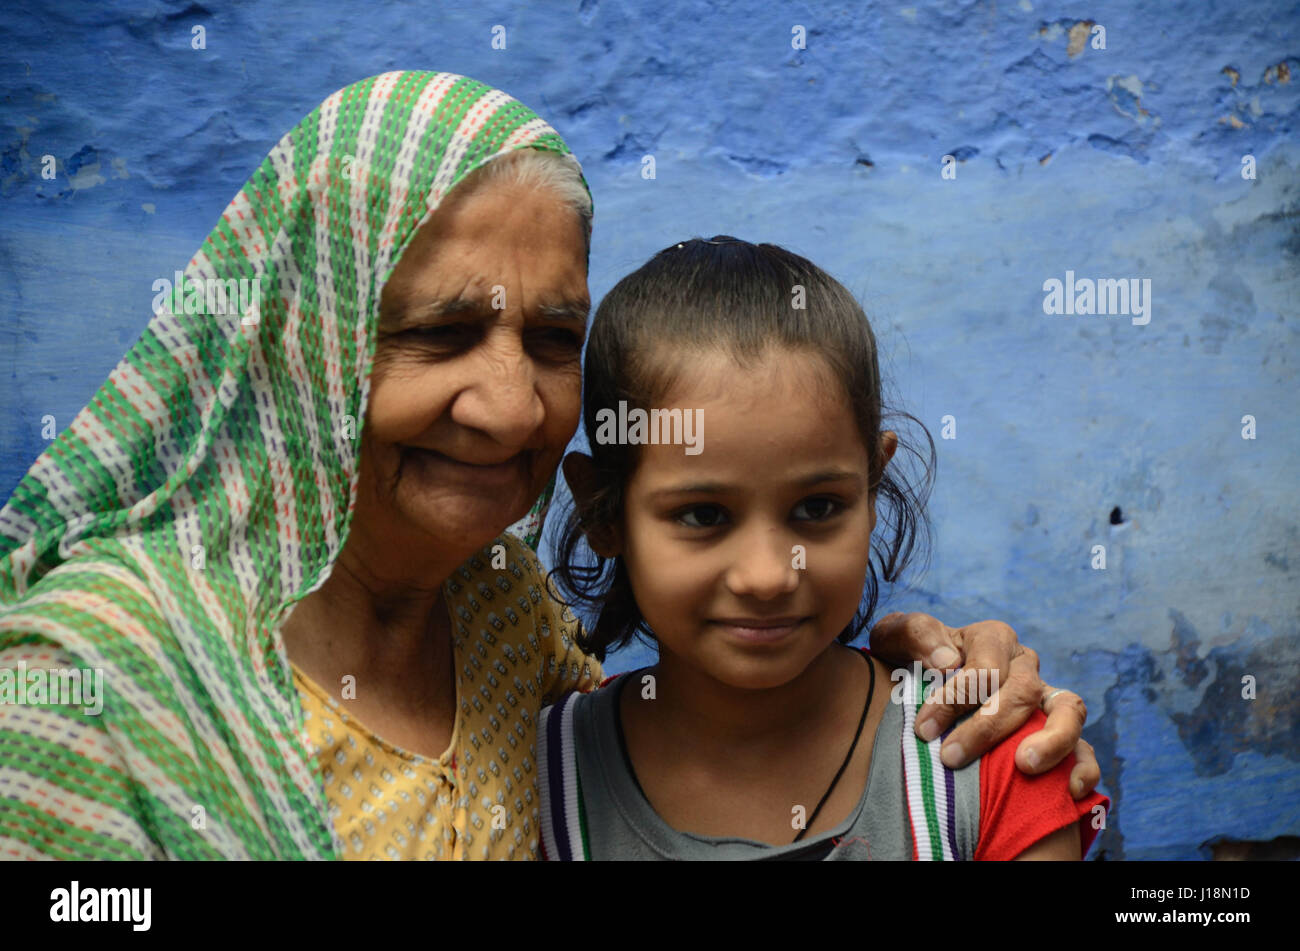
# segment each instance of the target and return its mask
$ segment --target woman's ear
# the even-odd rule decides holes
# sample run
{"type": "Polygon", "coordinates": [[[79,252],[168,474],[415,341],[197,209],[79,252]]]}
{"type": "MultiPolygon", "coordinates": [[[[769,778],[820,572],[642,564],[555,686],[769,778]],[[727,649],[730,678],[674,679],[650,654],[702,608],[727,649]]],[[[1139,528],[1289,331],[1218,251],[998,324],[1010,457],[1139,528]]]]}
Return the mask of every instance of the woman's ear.
{"type": "MultiPolygon", "coordinates": [[[[597,481],[594,464],[590,456],[573,451],[564,458],[562,466],[565,479],[572,493],[578,513],[589,510],[597,488],[597,481]]],[[[621,545],[617,530],[613,526],[582,524],[582,530],[589,545],[596,554],[604,558],[612,558],[621,553],[621,545]]]]}

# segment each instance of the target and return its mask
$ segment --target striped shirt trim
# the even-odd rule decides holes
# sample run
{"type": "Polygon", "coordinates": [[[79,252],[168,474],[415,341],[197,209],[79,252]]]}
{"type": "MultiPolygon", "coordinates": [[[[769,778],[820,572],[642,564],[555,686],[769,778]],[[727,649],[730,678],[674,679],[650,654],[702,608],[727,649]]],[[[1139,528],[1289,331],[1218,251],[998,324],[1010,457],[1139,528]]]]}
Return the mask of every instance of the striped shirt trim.
{"type": "Polygon", "coordinates": [[[554,705],[543,710],[539,739],[540,787],[546,791],[547,805],[542,814],[543,858],[553,861],[584,861],[590,858],[589,840],[574,742],[574,713],[579,693],[569,692],[554,705]]]}
{"type": "Polygon", "coordinates": [[[901,741],[909,822],[911,827],[914,857],[918,861],[960,861],[957,846],[954,775],[939,759],[943,736],[927,742],[915,735],[915,722],[924,700],[923,682],[910,671],[904,670],[901,684],[904,721],[901,741]]]}

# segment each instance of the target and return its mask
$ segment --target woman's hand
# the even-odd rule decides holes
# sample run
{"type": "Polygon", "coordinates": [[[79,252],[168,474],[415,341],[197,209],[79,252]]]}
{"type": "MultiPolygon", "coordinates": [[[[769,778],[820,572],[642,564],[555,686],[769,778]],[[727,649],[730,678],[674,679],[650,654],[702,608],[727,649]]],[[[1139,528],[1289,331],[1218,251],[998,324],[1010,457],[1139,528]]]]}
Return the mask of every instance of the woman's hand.
{"type": "MultiPolygon", "coordinates": [[[[1076,693],[1047,686],[1038,675],[1038,654],[1021,644],[1011,627],[1000,621],[988,620],[953,629],[926,613],[894,613],[883,617],[870,632],[871,653],[894,667],[906,667],[918,661],[926,668],[946,671],[961,667],[973,678],[978,670],[998,671],[997,690],[980,711],[982,715],[966,718],[944,742],[940,754],[945,765],[955,769],[975,759],[1021,727],[1035,708],[1041,707],[1048,716],[1044,728],[1023,739],[1015,755],[1019,770],[1030,775],[1046,772],[1074,752],[1077,760],[1070,777],[1070,793],[1078,801],[1094,790],[1101,776],[1093,748],[1080,737],[1087,714],[1085,703],[1076,693]]],[[[974,690],[967,690],[964,703],[956,703],[956,676],[945,685],[945,699],[926,703],[916,719],[916,734],[926,741],[943,733],[959,716],[979,705],[974,690]]]]}

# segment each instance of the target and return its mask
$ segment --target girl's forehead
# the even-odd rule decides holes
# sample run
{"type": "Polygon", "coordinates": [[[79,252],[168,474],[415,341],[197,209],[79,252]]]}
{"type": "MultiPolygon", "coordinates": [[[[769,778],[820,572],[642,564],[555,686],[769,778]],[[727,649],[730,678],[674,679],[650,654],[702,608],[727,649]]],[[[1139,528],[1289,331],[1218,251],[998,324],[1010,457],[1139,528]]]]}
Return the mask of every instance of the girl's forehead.
{"type": "MultiPolygon", "coordinates": [[[[661,436],[678,431],[665,413],[681,411],[683,440],[666,438],[639,446],[638,481],[658,483],[687,476],[712,484],[734,485],[743,482],[798,479],[805,468],[863,471],[869,462],[855,413],[836,380],[802,355],[792,354],[785,361],[778,355],[747,367],[730,362],[700,364],[681,373],[666,395],[645,416],[645,432],[661,436]]],[[[612,413],[607,414],[612,435],[616,424],[635,434],[635,412],[623,408],[621,414],[629,416],[626,425],[612,413]]]]}
{"type": "Polygon", "coordinates": [[[819,355],[806,350],[780,349],[775,345],[767,347],[758,357],[739,357],[721,350],[713,349],[683,354],[672,361],[671,382],[661,397],[665,404],[681,405],[683,400],[721,404],[721,408],[743,409],[748,404],[794,399],[802,403],[843,403],[849,409],[840,385],[827,361],[819,355]]]}
{"type": "Polygon", "coordinates": [[[632,496],[684,493],[746,494],[770,491],[811,491],[818,485],[831,480],[854,484],[865,490],[870,481],[870,461],[860,434],[850,418],[799,419],[795,414],[761,416],[751,413],[723,420],[709,415],[706,406],[702,424],[696,420],[697,454],[689,454],[685,445],[668,444],[640,445],[630,488],[632,496]]]}

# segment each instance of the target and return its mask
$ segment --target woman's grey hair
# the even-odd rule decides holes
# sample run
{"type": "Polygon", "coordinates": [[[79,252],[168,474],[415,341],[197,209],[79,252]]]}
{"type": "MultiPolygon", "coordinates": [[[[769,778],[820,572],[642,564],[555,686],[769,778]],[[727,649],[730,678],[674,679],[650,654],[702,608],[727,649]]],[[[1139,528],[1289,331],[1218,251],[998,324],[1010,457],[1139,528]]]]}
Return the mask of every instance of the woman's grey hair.
{"type": "Polygon", "coordinates": [[[458,187],[468,190],[489,185],[494,182],[502,182],[551,192],[578,214],[582,229],[586,253],[589,259],[593,212],[592,199],[582,179],[576,162],[572,157],[551,151],[532,148],[521,148],[493,160],[475,170],[458,187]]]}

